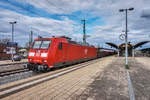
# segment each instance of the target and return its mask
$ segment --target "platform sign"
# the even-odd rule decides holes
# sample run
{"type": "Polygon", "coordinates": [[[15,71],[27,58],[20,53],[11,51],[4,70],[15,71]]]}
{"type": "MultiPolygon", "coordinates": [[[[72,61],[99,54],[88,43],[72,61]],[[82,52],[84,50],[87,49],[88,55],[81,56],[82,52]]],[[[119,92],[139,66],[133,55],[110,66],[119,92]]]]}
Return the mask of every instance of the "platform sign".
{"type": "Polygon", "coordinates": [[[16,48],[12,47],[8,47],[7,49],[8,49],[6,52],[6,54],[16,54],[16,48]]]}
{"type": "Polygon", "coordinates": [[[11,54],[15,54],[16,52],[16,48],[12,47],[10,49],[11,54]]]}

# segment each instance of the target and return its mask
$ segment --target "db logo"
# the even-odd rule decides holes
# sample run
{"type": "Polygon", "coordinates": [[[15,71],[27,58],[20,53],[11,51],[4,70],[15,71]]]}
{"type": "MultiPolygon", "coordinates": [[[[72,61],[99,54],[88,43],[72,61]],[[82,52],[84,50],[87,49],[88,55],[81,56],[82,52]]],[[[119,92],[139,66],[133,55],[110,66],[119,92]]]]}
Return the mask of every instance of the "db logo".
{"type": "Polygon", "coordinates": [[[86,48],[84,51],[85,55],[87,55],[88,50],[86,48]]]}
{"type": "Polygon", "coordinates": [[[36,56],[40,56],[40,50],[38,50],[36,54],[36,56]]]}

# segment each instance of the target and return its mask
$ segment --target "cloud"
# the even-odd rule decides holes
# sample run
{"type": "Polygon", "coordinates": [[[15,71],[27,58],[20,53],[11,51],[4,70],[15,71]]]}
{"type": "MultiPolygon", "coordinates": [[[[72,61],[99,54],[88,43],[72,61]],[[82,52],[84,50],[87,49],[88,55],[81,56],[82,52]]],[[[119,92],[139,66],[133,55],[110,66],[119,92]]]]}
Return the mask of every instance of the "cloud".
{"type": "MultiPolygon", "coordinates": [[[[26,41],[28,40],[28,36],[32,27],[33,32],[34,30],[35,37],[37,37],[37,35],[41,35],[45,37],[48,36],[56,35],[57,36],[64,35],[72,37],[74,40],[81,41],[82,39],[82,28],[80,20],[83,18],[86,18],[86,22],[87,34],[91,36],[86,40],[92,44],[99,45],[99,44],[105,47],[109,47],[104,43],[107,42],[111,42],[119,44],[124,42],[119,39],[119,34],[124,34],[123,30],[125,30],[125,12],[119,12],[119,9],[124,8],[134,7],[134,11],[128,11],[128,21],[129,39],[132,43],[136,43],[145,40],[150,40],[148,36],[150,35],[150,27],[149,29],[150,23],[149,17],[150,15],[150,10],[149,6],[150,2],[149,0],[93,0],[42,0],[42,2],[38,0],[14,0],[17,2],[21,3],[26,7],[31,6],[33,6],[27,10],[32,11],[32,7],[37,11],[34,11],[39,14],[38,15],[33,17],[33,16],[18,12],[19,11],[8,9],[10,10],[6,10],[6,8],[0,8],[1,12],[0,13],[0,33],[11,33],[11,27],[7,27],[11,25],[8,24],[9,21],[17,20],[18,23],[15,26],[16,32],[15,30],[16,38],[21,43],[22,38],[26,37],[26,41]],[[93,20],[93,17],[94,18],[98,18],[97,20],[93,20]],[[93,21],[93,23],[88,24],[88,22],[92,22],[93,21]],[[49,16],[49,15],[53,15],[54,17],[49,16]],[[55,17],[59,17],[60,18],[55,18],[55,17]],[[46,11],[44,12],[41,11],[46,11]],[[47,14],[44,13],[49,13],[47,14]]],[[[17,7],[10,4],[14,9],[18,9],[17,7]]],[[[3,5],[7,6],[9,4],[3,3],[3,5]]],[[[23,12],[29,12],[27,11],[26,11],[22,9],[23,12]]],[[[147,48],[150,45],[150,44],[147,44],[147,48]]],[[[1,1],[0,4],[2,4],[1,1]]]]}
{"type": "Polygon", "coordinates": [[[145,10],[144,8],[141,14],[141,17],[146,18],[150,18],[150,8],[146,8],[145,10]]]}
{"type": "Polygon", "coordinates": [[[88,9],[93,7],[93,6],[96,2],[95,0],[91,1],[93,0],[71,0],[73,1],[65,0],[44,0],[41,2],[42,1],[32,0],[27,0],[29,4],[31,4],[38,8],[40,8],[44,9],[49,12],[51,13],[60,14],[71,14],[73,12],[81,10],[88,10],[88,9]]]}
{"type": "Polygon", "coordinates": [[[77,23],[71,20],[66,17],[62,17],[61,20],[50,19],[42,17],[31,17],[27,16],[17,13],[13,12],[8,10],[0,9],[1,11],[0,16],[3,18],[0,18],[0,25],[3,27],[0,27],[0,35],[3,36],[1,35],[10,36],[8,37],[10,40],[11,36],[11,25],[8,23],[11,21],[17,21],[17,24],[15,24],[15,33],[14,31],[15,41],[18,42],[23,46],[28,40],[31,29],[32,29],[33,33],[34,33],[34,37],[38,37],[36,36],[40,35],[44,37],[58,36],[62,35],[71,36],[72,38],[72,34],[78,29],[77,23]],[[22,43],[23,42],[25,43],[22,43]]]}

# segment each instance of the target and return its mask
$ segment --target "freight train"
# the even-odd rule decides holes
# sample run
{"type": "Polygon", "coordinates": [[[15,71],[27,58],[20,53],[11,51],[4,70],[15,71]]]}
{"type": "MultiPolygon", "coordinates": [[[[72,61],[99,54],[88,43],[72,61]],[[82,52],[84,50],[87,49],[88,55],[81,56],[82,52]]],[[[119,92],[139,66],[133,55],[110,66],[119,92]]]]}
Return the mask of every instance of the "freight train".
{"type": "Polygon", "coordinates": [[[36,71],[45,71],[51,68],[58,67],[62,66],[69,65],[86,61],[98,58],[99,57],[105,56],[107,55],[114,54],[114,51],[113,54],[111,50],[111,52],[105,51],[103,50],[102,52],[101,50],[87,44],[80,44],[76,42],[71,40],[71,38],[65,37],[54,37],[50,38],[36,38],[32,44],[30,48],[30,50],[28,56],[28,64],[24,67],[26,67],[31,70],[36,71]],[[100,53],[103,52],[103,55],[100,53]]]}

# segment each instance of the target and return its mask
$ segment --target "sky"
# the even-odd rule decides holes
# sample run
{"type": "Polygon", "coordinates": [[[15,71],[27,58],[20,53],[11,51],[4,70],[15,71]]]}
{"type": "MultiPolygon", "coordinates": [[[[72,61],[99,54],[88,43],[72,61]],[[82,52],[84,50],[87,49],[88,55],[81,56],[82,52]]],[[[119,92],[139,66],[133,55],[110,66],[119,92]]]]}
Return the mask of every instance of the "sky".
{"type": "MultiPolygon", "coordinates": [[[[15,28],[14,35],[14,41],[17,42],[20,46],[24,46],[29,40],[29,35],[32,29],[35,39],[39,35],[43,37],[62,36],[64,35],[70,37],[76,41],[82,41],[83,31],[83,23],[81,20],[86,19],[86,34],[91,36],[87,38],[87,42],[95,46],[99,45],[101,47],[109,48],[111,47],[104,43],[111,42],[119,45],[125,41],[119,39],[120,34],[124,34],[125,26],[125,12],[119,12],[119,9],[126,9],[134,7],[134,11],[128,11],[128,38],[132,45],[142,41],[150,40],[150,0],[0,0],[0,39],[7,38],[11,40],[11,25],[8,23],[12,21],[17,21],[14,27],[15,28]]],[[[144,45],[143,44],[142,48],[150,47],[150,43],[148,43],[144,45]]]]}

